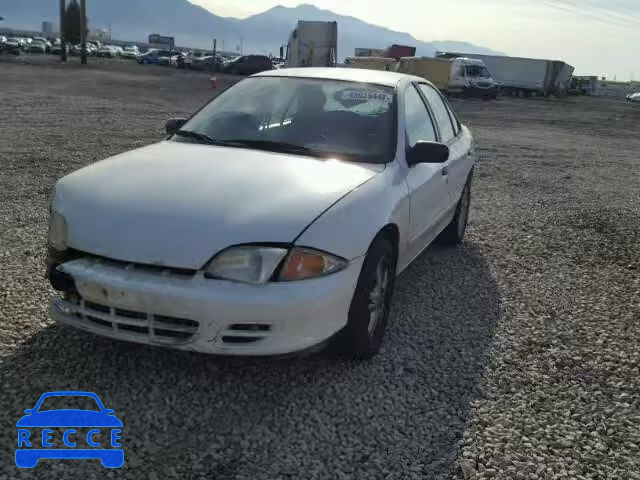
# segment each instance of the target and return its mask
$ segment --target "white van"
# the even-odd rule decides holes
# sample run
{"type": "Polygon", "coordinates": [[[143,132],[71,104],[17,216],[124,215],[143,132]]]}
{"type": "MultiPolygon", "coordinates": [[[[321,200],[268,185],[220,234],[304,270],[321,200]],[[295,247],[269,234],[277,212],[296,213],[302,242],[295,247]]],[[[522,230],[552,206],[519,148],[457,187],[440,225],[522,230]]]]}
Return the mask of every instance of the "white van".
{"type": "Polygon", "coordinates": [[[451,72],[448,90],[449,94],[455,96],[467,96],[478,97],[486,99],[496,99],[498,92],[498,85],[482,60],[461,57],[451,59],[451,72]]]}

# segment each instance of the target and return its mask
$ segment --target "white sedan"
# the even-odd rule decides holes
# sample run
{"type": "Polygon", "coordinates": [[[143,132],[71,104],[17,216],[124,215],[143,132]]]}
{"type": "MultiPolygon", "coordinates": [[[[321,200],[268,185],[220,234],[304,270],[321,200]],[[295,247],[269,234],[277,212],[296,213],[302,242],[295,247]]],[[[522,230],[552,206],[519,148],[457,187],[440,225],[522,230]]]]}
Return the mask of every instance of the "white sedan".
{"type": "Polygon", "coordinates": [[[395,279],[436,237],[448,245],[463,241],[470,204],[470,185],[475,157],[474,140],[438,90],[422,78],[389,72],[334,68],[277,69],[252,76],[220,94],[189,119],[169,119],[166,140],[95,163],[58,180],[53,197],[49,230],[49,280],[61,294],[52,300],[52,317],[62,323],[113,338],[215,354],[268,355],[315,350],[327,344],[354,358],[367,358],[379,350],[388,320],[395,279]]]}
{"type": "Polygon", "coordinates": [[[640,92],[636,93],[630,94],[626,96],[627,101],[634,102],[640,102],[640,92]]]}

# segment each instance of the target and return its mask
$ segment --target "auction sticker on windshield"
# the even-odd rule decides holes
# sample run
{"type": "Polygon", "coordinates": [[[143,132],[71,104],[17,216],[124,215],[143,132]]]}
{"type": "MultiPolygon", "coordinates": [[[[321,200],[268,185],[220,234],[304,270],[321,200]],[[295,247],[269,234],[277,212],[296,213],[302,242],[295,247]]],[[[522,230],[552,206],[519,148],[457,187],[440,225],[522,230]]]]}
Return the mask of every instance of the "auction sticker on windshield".
{"type": "Polygon", "coordinates": [[[393,95],[384,92],[373,90],[346,90],[342,91],[342,100],[376,101],[384,103],[392,103],[393,99],[393,95]]]}

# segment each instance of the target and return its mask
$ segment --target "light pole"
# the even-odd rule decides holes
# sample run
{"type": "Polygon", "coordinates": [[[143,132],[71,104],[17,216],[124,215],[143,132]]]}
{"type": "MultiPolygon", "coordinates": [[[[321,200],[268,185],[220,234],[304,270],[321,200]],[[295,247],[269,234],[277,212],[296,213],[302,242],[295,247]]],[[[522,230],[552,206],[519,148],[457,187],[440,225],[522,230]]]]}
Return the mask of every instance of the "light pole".
{"type": "Polygon", "coordinates": [[[66,9],[66,0],[59,0],[60,16],[60,33],[61,45],[60,43],[61,49],[61,61],[66,62],[67,58],[66,42],[64,32],[64,21],[66,9]]]}
{"type": "Polygon", "coordinates": [[[86,26],[86,0],[81,0],[80,5],[80,25],[81,47],[81,64],[87,64],[86,39],[87,35],[86,26]]]}

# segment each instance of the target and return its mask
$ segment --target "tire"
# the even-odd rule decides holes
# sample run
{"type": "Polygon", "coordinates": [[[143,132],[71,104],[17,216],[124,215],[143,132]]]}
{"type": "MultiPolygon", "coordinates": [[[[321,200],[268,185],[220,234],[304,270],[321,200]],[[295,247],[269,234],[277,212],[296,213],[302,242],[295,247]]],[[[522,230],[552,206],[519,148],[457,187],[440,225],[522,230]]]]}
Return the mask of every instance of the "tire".
{"type": "Polygon", "coordinates": [[[354,359],[365,359],[370,358],[378,352],[381,347],[388,319],[391,300],[395,286],[395,275],[397,256],[389,240],[380,234],[370,246],[365,258],[348,313],[348,321],[346,327],[333,338],[330,347],[336,354],[354,359]]]}
{"type": "Polygon", "coordinates": [[[457,245],[463,242],[466,230],[470,205],[471,187],[471,179],[472,175],[470,174],[457,205],[456,206],[455,213],[451,221],[438,237],[439,243],[446,245],[457,245]]]}

